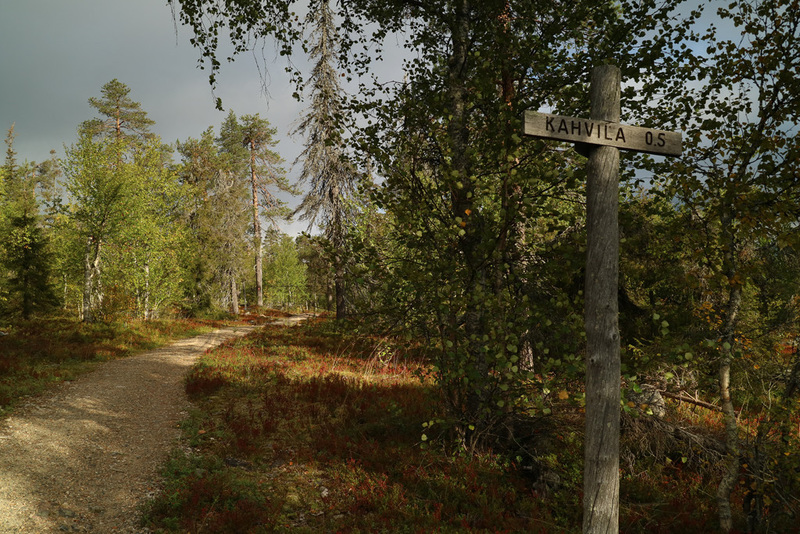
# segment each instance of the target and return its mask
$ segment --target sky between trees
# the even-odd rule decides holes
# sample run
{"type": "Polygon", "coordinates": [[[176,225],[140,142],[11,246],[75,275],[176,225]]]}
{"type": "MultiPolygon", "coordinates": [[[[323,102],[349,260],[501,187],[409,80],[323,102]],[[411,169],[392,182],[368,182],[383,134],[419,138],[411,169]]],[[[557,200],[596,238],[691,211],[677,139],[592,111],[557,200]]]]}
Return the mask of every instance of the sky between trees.
{"type": "MultiPolygon", "coordinates": [[[[59,0],[0,0],[0,94],[0,127],[4,133],[14,122],[16,135],[15,146],[20,161],[44,161],[52,148],[63,158],[65,148],[77,140],[76,131],[79,124],[94,115],[87,99],[99,94],[100,87],[115,77],[131,88],[131,95],[155,122],[152,131],[168,143],[197,136],[209,126],[219,126],[230,108],[240,115],[259,113],[277,128],[278,150],[287,163],[292,163],[302,149],[304,139],[288,135],[309,103],[296,101],[292,96],[294,89],[284,72],[285,61],[275,53],[270,43],[258,47],[251,56],[241,56],[235,62],[224,65],[216,93],[212,95],[206,72],[197,67],[198,52],[188,43],[192,32],[176,25],[166,0],[77,0],[66,2],[59,0]],[[214,108],[214,96],[222,97],[226,111],[222,113],[214,108]]],[[[285,232],[294,233],[305,230],[307,221],[284,225],[285,232]]],[[[386,74],[402,78],[400,69],[389,69],[386,74]]],[[[301,53],[292,60],[305,69],[301,53]]],[[[300,169],[293,169],[289,175],[293,182],[300,169]]],[[[289,200],[292,206],[299,202],[297,198],[289,200]]],[[[389,65],[398,65],[399,61],[387,61],[389,65]]]]}

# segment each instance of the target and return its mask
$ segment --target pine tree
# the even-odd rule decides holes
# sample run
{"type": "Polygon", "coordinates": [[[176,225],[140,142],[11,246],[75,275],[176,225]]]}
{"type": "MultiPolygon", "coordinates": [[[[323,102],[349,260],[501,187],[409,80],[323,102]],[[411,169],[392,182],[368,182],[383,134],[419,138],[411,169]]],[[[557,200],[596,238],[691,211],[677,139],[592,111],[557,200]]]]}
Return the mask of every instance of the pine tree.
{"type": "Polygon", "coordinates": [[[288,184],[283,169],[278,166],[283,163],[283,159],[272,148],[278,143],[274,138],[278,130],[270,127],[269,122],[257,115],[246,115],[241,118],[241,128],[242,142],[249,154],[249,166],[252,200],[255,259],[255,266],[257,297],[257,303],[259,307],[263,306],[263,243],[260,219],[262,206],[268,217],[274,220],[275,215],[288,215],[283,203],[268,188],[273,186],[284,192],[294,193],[293,188],[288,184]]]}
{"type": "Polygon", "coordinates": [[[241,217],[242,211],[242,201],[247,198],[248,176],[247,172],[249,159],[249,154],[243,142],[241,126],[235,113],[231,110],[220,127],[220,135],[216,140],[221,159],[221,167],[211,184],[214,200],[213,204],[219,230],[210,233],[230,259],[223,266],[223,271],[219,273],[223,287],[228,286],[228,302],[232,314],[238,314],[238,288],[237,281],[240,273],[238,263],[230,260],[237,256],[247,231],[241,217]]]}
{"type": "Polygon", "coordinates": [[[118,141],[144,140],[152,135],[149,131],[149,127],[154,123],[141,108],[141,104],[131,99],[129,95],[131,90],[128,86],[120,82],[115,78],[101,88],[102,98],[90,97],[88,103],[99,112],[102,117],[89,120],[82,123],[81,129],[94,137],[112,137],[118,141]]]}
{"type": "Polygon", "coordinates": [[[284,161],[272,148],[278,143],[274,138],[277,129],[270,127],[269,122],[258,115],[244,115],[239,120],[231,110],[222,125],[218,142],[221,151],[228,160],[229,170],[249,184],[252,210],[253,230],[253,246],[255,254],[255,275],[258,306],[263,306],[263,239],[261,221],[262,214],[274,223],[276,219],[287,217],[290,213],[283,202],[274,193],[275,189],[292,194],[296,191],[287,181],[284,171],[280,166],[284,161]]]}
{"type": "Polygon", "coordinates": [[[307,135],[306,147],[297,159],[304,161],[298,184],[309,182],[309,190],[294,213],[300,213],[300,218],[309,221],[309,229],[319,222],[334,249],[334,279],[337,319],[343,319],[347,316],[344,288],[344,265],[343,250],[348,213],[346,198],[353,192],[356,173],[344,159],[337,119],[341,112],[341,90],[334,65],[337,46],[335,24],[328,0],[319,0],[318,4],[310,6],[307,23],[313,25],[312,36],[314,42],[309,51],[310,58],[317,60],[309,81],[312,103],[305,117],[294,133],[307,135]]]}

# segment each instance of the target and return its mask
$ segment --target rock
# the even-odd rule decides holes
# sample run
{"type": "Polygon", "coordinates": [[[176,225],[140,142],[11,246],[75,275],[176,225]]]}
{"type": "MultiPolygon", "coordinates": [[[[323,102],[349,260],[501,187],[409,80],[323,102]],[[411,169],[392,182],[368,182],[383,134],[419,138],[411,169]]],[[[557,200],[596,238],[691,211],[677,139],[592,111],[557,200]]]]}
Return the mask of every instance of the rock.
{"type": "Polygon", "coordinates": [[[253,467],[252,463],[248,461],[235,458],[231,457],[225,457],[224,462],[227,466],[234,467],[240,467],[248,471],[252,471],[253,467]]]}
{"type": "Polygon", "coordinates": [[[654,416],[660,419],[666,415],[666,404],[663,397],[657,389],[653,386],[648,384],[641,385],[641,392],[638,393],[630,389],[626,395],[628,401],[634,403],[636,409],[645,414],[654,416]]]}
{"type": "Polygon", "coordinates": [[[533,484],[533,488],[542,495],[546,495],[553,491],[558,490],[561,486],[561,478],[556,472],[548,468],[545,468],[541,470],[537,479],[533,484]]]}

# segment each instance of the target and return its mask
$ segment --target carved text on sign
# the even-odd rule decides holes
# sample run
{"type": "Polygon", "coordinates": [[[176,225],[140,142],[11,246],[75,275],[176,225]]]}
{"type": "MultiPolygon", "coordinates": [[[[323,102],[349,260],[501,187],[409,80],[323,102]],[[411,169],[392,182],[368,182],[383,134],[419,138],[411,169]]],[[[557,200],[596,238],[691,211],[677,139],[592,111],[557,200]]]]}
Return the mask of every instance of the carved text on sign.
{"type": "Polygon", "coordinates": [[[612,146],[620,149],[664,155],[680,155],[682,150],[681,133],[664,131],[596,120],[578,118],[526,111],[525,115],[524,134],[533,136],[577,143],[612,146]]]}

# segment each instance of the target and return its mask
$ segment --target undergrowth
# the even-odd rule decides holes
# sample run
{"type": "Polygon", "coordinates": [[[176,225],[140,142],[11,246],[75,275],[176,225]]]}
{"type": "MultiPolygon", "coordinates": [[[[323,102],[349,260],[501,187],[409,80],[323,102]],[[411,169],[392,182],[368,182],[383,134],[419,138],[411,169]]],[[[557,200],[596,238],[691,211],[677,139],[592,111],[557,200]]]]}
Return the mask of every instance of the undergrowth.
{"type": "Polygon", "coordinates": [[[420,379],[423,363],[413,352],[376,339],[348,337],[322,323],[290,328],[268,327],[256,334],[230,343],[204,356],[187,378],[186,389],[198,408],[183,424],[185,448],[175,452],[166,467],[163,492],[146,507],[145,525],[159,532],[460,532],[465,530],[492,532],[541,532],[568,531],[567,523],[551,514],[535,496],[535,489],[502,458],[489,452],[473,458],[421,447],[422,422],[436,416],[437,394],[431,383],[420,379]]]}
{"type": "MultiPolygon", "coordinates": [[[[225,533],[292,532],[580,532],[581,524],[582,415],[574,410],[553,410],[547,435],[539,439],[548,452],[538,457],[539,466],[546,466],[551,478],[542,480],[506,451],[485,451],[475,456],[463,455],[439,445],[433,437],[422,447],[423,423],[437,418],[438,394],[426,377],[426,363],[411,350],[380,339],[350,336],[321,321],[292,328],[269,326],[255,334],[231,342],[203,356],[186,380],[186,388],[197,408],[182,425],[184,441],[164,469],[163,491],[144,509],[144,524],[156,532],[225,533]]],[[[675,532],[698,533],[716,531],[715,471],[699,462],[702,455],[682,452],[681,440],[666,440],[660,448],[653,445],[665,429],[642,422],[628,425],[622,443],[637,460],[621,465],[621,533],[675,532]]],[[[717,429],[696,427],[691,431],[712,438],[717,429]]]]}

